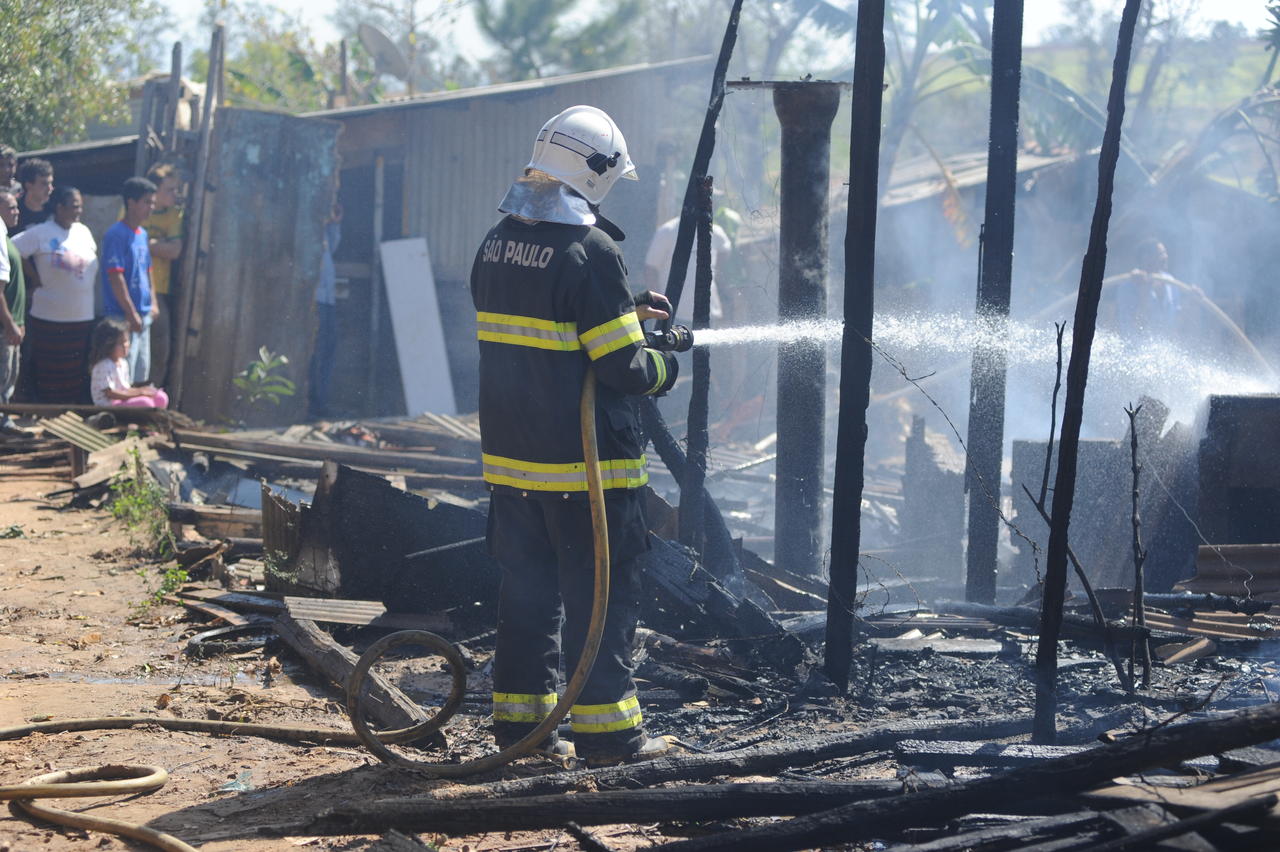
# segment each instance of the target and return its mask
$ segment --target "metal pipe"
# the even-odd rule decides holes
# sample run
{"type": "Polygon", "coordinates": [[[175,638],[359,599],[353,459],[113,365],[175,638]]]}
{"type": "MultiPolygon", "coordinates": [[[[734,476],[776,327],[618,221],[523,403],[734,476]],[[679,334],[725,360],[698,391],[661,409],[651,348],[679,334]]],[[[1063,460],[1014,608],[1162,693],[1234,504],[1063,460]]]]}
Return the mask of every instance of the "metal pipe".
{"type": "MultiPolygon", "coordinates": [[[[778,308],[779,322],[827,318],[828,194],[830,179],[830,129],[840,101],[841,83],[816,81],[773,84],[774,107],[781,126],[781,211],[778,308]]],[[[818,576],[821,566],[826,376],[826,344],[812,340],[797,340],[780,345],[778,354],[777,427],[777,479],[775,493],[775,565],[803,576],[818,576]]]]}

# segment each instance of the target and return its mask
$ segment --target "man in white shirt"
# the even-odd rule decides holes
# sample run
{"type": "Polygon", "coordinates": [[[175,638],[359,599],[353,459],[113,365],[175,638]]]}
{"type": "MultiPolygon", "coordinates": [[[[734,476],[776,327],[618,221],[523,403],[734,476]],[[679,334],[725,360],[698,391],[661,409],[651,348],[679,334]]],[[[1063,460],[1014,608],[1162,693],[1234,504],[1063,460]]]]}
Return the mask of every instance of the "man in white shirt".
{"type": "MultiPolygon", "coordinates": [[[[657,229],[646,253],[644,275],[646,289],[656,292],[665,292],[679,225],[679,216],[666,222],[657,229]]],[[[728,235],[719,224],[713,224],[711,261],[713,277],[710,295],[710,316],[713,322],[723,318],[723,310],[715,278],[720,261],[727,257],[732,246],[728,235]]],[[[692,326],[696,249],[696,237],[675,318],[676,323],[692,326]]]]}

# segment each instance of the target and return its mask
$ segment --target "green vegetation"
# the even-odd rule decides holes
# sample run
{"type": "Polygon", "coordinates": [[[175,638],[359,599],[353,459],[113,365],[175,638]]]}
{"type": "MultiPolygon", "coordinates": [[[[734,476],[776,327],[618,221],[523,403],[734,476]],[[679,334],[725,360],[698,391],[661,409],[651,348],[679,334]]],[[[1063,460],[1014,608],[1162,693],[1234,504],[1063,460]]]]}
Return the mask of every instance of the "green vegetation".
{"type": "Polygon", "coordinates": [[[132,605],[135,617],[144,613],[152,607],[162,603],[164,598],[179,590],[189,579],[187,571],[174,563],[165,567],[158,585],[153,585],[152,581],[153,573],[141,567],[134,571],[147,587],[147,597],[140,602],[132,605]]]}
{"type": "Polygon", "coordinates": [[[114,517],[125,525],[134,546],[159,559],[170,559],[176,552],[176,545],[168,519],[167,497],[143,464],[139,452],[135,449],[128,452],[128,459],[122,467],[122,472],[111,484],[111,511],[114,517]]]}
{"type": "Polygon", "coordinates": [[[253,361],[233,379],[233,383],[240,392],[239,398],[242,403],[251,407],[263,401],[276,405],[284,398],[295,394],[296,387],[294,382],[279,372],[289,362],[286,356],[272,353],[265,345],[258,350],[259,358],[253,361]]]}
{"type": "Polygon", "coordinates": [[[4,56],[0,66],[0,141],[24,151],[83,139],[88,124],[125,119],[124,91],[117,83],[146,70],[153,60],[146,51],[165,47],[161,39],[149,39],[167,15],[154,0],[0,0],[0,44],[4,44],[4,56]]]}

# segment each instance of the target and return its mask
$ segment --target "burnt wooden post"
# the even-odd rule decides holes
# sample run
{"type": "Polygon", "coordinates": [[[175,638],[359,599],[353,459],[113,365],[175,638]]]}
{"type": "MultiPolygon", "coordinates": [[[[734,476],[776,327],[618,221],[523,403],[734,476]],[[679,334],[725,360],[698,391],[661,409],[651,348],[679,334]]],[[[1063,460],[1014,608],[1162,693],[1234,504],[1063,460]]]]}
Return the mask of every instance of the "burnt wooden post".
{"type": "Polygon", "coordinates": [[[885,0],[863,0],[858,4],[853,86],[847,231],[845,235],[844,328],[842,343],[839,414],[832,514],[831,553],[824,659],[825,675],[843,690],[847,688],[851,655],[860,540],[860,516],[864,477],[864,453],[867,434],[866,411],[869,404],[872,363],[871,339],[874,308],[874,270],[878,196],[878,171],[885,55],[883,34],[885,0]]]}
{"type": "MultiPolygon", "coordinates": [[[[660,326],[669,329],[678,308],[693,241],[696,188],[698,178],[705,177],[715,146],[715,127],[725,96],[727,70],[736,42],[743,0],[733,0],[713,75],[710,97],[685,193],[665,292],[672,305],[670,315],[660,326]]],[[[717,507],[704,488],[700,496],[705,529],[710,533],[704,540],[707,546],[703,554],[708,570],[734,590],[741,589],[742,573],[730,534],[717,507]]],[[[640,416],[647,442],[651,440],[664,463],[680,483],[685,483],[687,462],[684,452],[667,427],[653,397],[644,397],[639,404],[640,416]]]]}
{"type": "Polygon", "coordinates": [[[173,152],[178,149],[178,135],[177,118],[182,92],[182,42],[174,42],[171,53],[171,69],[168,82],[164,116],[161,136],[164,151],[173,152]]]}
{"type": "MultiPolygon", "coordinates": [[[[705,562],[704,489],[708,443],[710,361],[708,347],[695,347],[692,353],[692,389],[688,415],[687,435],[688,444],[687,465],[680,489],[679,530],[681,542],[697,551],[701,560],[705,562]]],[[[710,290],[712,283],[712,177],[705,177],[698,185],[697,241],[693,325],[695,331],[710,326],[710,290]]]]}
{"type": "MultiPolygon", "coordinates": [[[[827,81],[773,83],[773,102],[781,127],[781,215],[779,265],[779,322],[827,318],[828,196],[830,168],[830,128],[839,104],[841,84],[827,81]]],[[[804,576],[817,576],[821,570],[822,514],[825,445],[826,344],[813,339],[799,339],[779,346],[777,378],[777,449],[775,503],[775,564],[804,576]]]]}
{"type": "Polygon", "coordinates": [[[1057,647],[1062,623],[1066,578],[1069,521],[1074,497],[1078,451],[1089,363],[1106,261],[1108,228],[1125,105],[1124,101],[1135,26],[1142,0],[1126,0],[1121,20],[1108,105],[1108,117],[1099,158],[1098,192],[1086,254],[1083,263],[1073,327],[1073,341],[1068,367],[1062,429],[1047,551],[1041,626],[1036,661],[1036,690],[1034,742],[1051,744],[1056,738],[1056,697],[1057,647]]]}
{"type": "Polygon", "coordinates": [[[725,96],[727,70],[736,42],[743,0],[734,0],[721,44],[714,70],[710,97],[684,196],[665,293],[672,305],[671,315],[660,326],[665,329],[672,324],[681,297],[693,243],[698,183],[707,173],[714,150],[716,138],[715,127],[725,96]]]}
{"type": "Polygon", "coordinates": [[[1006,385],[1006,354],[1003,331],[1009,315],[1013,258],[1017,167],[1023,0],[996,0],[993,15],[992,65],[988,169],[980,281],[977,294],[976,318],[979,328],[994,332],[981,336],[973,351],[967,439],[968,449],[965,481],[968,494],[968,547],[966,557],[966,600],[990,604],[995,603],[1001,472],[1006,385]]]}
{"type": "Polygon", "coordinates": [[[170,359],[169,390],[172,408],[181,409],[184,399],[185,367],[193,333],[190,327],[196,296],[195,289],[199,264],[208,245],[204,233],[205,207],[210,150],[212,145],[212,131],[222,90],[225,34],[223,25],[217,24],[212,34],[206,88],[202,104],[202,114],[199,127],[197,155],[185,225],[187,238],[181,259],[180,278],[177,283],[175,304],[177,312],[172,324],[174,337],[170,359]]]}

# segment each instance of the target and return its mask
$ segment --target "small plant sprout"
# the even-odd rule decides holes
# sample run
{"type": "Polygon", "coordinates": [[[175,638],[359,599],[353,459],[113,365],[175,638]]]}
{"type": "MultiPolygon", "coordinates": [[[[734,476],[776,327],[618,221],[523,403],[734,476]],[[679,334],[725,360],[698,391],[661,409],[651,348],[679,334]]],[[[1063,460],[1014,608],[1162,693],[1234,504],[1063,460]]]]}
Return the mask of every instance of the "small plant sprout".
{"type": "Polygon", "coordinates": [[[239,398],[246,406],[252,406],[261,401],[266,401],[276,406],[283,398],[291,396],[297,391],[294,382],[279,372],[289,362],[286,356],[271,352],[265,345],[258,350],[259,357],[233,378],[233,383],[239,391],[239,398]]]}

